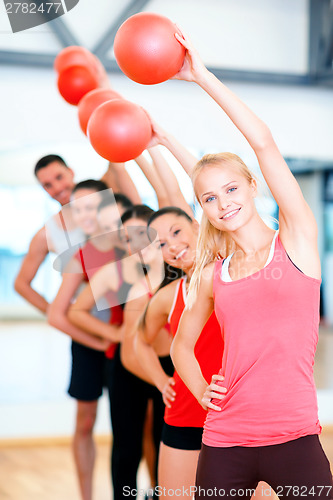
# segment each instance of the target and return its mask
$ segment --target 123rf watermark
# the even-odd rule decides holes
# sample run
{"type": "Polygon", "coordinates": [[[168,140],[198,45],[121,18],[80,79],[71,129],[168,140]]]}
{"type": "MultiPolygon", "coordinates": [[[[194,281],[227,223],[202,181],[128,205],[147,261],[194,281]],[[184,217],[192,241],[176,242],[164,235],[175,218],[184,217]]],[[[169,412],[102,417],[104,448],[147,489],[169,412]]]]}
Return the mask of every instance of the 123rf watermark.
{"type": "Polygon", "coordinates": [[[132,489],[128,486],[123,487],[123,495],[126,497],[145,497],[147,494],[151,497],[158,497],[162,496],[171,497],[187,497],[191,498],[210,497],[242,497],[246,498],[258,496],[263,497],[271,497],[275,493],[279,496],[294,498],[298,497],[327,498],[331,498],[332,486],[314,486],[310,487],[304,486],[279,486],[274,490],[268,485],[263,485],[258,489],[231,489],[227,491],[222,488],[202,488],[199,486],[184,487],[174,489],[158,486],[154,489],[145,490],[143,489],[132,489]]]}

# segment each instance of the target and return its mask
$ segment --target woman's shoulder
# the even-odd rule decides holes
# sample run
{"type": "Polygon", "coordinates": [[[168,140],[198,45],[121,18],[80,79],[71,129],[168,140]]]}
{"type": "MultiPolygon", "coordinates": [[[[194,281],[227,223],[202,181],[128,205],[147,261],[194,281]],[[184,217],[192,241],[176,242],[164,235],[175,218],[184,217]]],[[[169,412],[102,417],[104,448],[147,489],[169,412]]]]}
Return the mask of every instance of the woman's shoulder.
{"type": "Polygon", "coordinates": [[[218,260],[208,263],[204,268],[201,273],[200,279],[199,294],[203,294],[206,296],[212,297],[213,295],[214,280],[221,267],[222,260],[218,260]]]}
{"type": "Polygon", "coordinates": [[[170,311],[173,302],[177,287],[183,278],[178,279],[173,281],[167,285],[157,291],[151,299],[152,303],[157,304],[167,313],[170,311]]]}
{"type": "Polygon", "coordinates": [[[159,290],[158,293],[163,293],[167,296],[168,295],[170,295],[175,292],[176,289],[179,285],[181,281],[185,279],[185,275],[184,277],[181,277],[173,281],[164,287],[159,290]]]}
{"type": "Polygon", "coordinates": [[[99,268],[97,272],[102,274],[103,273],[104,273],[106,277],[112,277],[119,274],[118,269],[117,263],[114,261],[110,261],[99,268]]]}
{"type": "Polygon", "coordinates": [[[208,273],[213,273],[216,265],[216,264],[221,261],[215,261],[217,260],[213,261],[207,264],[204,268],[204,270],[208,273]]]}
{"type": "Polygon", "coordinates": [[[147,283],[142,280],[133,284],[133,285],[131,288],[131,290],[142,291],[146,293],[147,294],[149,293],[149,289],[147,283]]]}
{"type": "Polygon", "coordinates": [[[223,261],[221,260],[215,260],[206,265],[203,270],[201,276],[201,280],[207,282],[211,282],[214,278],[214,276],[216,272],[221,266],[223,261]]]}
{"type": "Polygon", "coordinates": [[[81,262],[78,257],[77,259],[76,253],[69,261],[66,266],[63,272],[63,277],[68,274],[84,274],[83,271],[81,262]]]}
{"type": "Polygon", "coordinates": [[[114,262],[110,262],[105,264],[98,269],[93,275],[90,280],[92,286],[96,286],[97,283],[102,286],[110,290],[117,290],[119,281],[119,275],[116,263],[114,262]]]}
{"type": "Polygon", "coordinates": [[[149,289],[147,284],[141,281],[136,283],[130,288],[128,295],[128,301],[135,299],[139,299],[146,300],[149,296],[149,289]]]}

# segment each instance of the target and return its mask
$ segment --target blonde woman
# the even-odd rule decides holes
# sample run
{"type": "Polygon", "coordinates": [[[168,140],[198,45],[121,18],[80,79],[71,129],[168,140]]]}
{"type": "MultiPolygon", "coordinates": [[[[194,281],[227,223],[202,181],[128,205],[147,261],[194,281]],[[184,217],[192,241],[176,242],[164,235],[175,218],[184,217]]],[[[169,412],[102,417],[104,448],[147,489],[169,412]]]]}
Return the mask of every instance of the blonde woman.
{"type": "Polygon", "coordinates": [[[197,164],[192,173],[194,191],[203,211],[199,237],[196,267],[191,280],[187,304],[172,349],[172,357],[178,372],[204,409],[208,409],[197,473],[197,487],[200,491],[200,498],[226,496],[237,498],[250,498],[259,481],[266,481],[281,498],[333,498],[331,474],[328,461],[318,439],[321,429],[318,419],[316,393],[313,377],[313,362],[318,333],[319,313],[320,263],[317,245],[317,228],[315,219],[297,183],[277,147],[267,126],[235,95],[206,69],[188,38],[175,34],[186,49],[185,63],[176,78],[195,82],[214,99],[246,139],[256,154],[263,175],[279,207],[279,233],[275,232],[263,222],[256,209],[254,201],[257,193],[257,184],[251,173],[239,157],[230,153],[207,155],[197,164]],[[208,386],[194,357],[194,344],[213,309],[222,325],[225,348],[220,371],[208,386]],[[217,259],[222,255],[228,257],[222,261],[217,259]]]}

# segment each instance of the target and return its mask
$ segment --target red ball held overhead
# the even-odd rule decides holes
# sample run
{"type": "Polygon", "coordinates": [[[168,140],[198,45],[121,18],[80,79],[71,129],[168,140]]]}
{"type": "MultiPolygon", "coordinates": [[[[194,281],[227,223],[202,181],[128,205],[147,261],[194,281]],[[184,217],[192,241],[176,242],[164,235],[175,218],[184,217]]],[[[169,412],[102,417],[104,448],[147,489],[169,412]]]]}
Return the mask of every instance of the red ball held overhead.
{"type": "Polygon", "coordinates": [[[79,46],[70,46],[65,48],[59,52],[54,61],[54,69],[59,73],[71,66],[81,66],[86,67],[90,66],[94,70],[96,70],[96,61],[93,54],[88,50],[83,47],[79,46]]]}
{"type": "Polygon", "coordinates": [[[113,99],[121,99],[122,97],[120,94],[113,90],[109,89],[103,89],[99,88],[92,91],[86,94],[80,101],[78,105],[78,114],[80,126],[83,132],[87,135],[87,126],[91,115],[97,107],[106,102],[113,99]]]}
{"type": "Polygon", "coordinates": [[[123,162],[131,160],[140,155],[147,147],[152,135],[152,130],[150,121],[143,108],[129,101],[122,99],[115,99],[100,105],[92,114],[89,120],[87,130],[87,134],[93,147],[99,155],[108,160],[114,162],[123,162]]]}
{"type": "Polygon", "coordinates": [[[176,32],[180,33],[176,26],[167,17],[152,13],[140,13],[132,16],[125,21],[120,27],[117,32],[114,43],[114,51],[116,60],[120,68],[126,75],[137,83],[146,84],[156,84],[167,80],[176,74],[182,66],[185,54],[185,49],[177,40],[174,35],[176,32]]]}
{"type": "Polygon", "coordinates": [[[62,71],[59,75],[57,84],[60,93],[67,102],[73,105],[77,105],[84,95],[93,90],[99,87],[98,79],[94,71],[90,67],[80,66],[70,66],[62,71]]]}

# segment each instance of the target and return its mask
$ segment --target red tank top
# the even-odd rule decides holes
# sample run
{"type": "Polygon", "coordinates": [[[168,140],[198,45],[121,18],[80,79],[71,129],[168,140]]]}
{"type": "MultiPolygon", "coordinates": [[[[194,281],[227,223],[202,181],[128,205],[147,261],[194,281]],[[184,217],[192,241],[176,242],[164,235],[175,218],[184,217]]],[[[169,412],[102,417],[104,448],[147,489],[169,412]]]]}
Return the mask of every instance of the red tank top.
{"type": "Polygon", "coordinates": [[[318,417],[316,390],[313,378],[313,369],[315,350],[318,337],[320,280],[309,277],[296,268],[287,255],[279,237],[276,237],[273,259],[263,269],[243,279],[227,282],[221,279],[221,261],[216,262],[213,289],[216,315],[222,324],[225,346],[220,373],[226,378],[220,385],[227,388],[226,398],[213,402],[222,408],[221,412],[209,410],[205,424],[203,442],[209,446],[227,447],[234,446],[262,446],[279,444],[307,435],[321,433],[318,417]]]}
{"type": "MultiPolygon", "coordinates": [[[[170,408],[166,407],[165,412],[165,422],[169,425],[180,427],[203,427],[207,413],[200,405],[186,386],[176,371],[174,373],[175,384],[173,387],[176,393],[176,397],[170,408]]],[[[216,318],[215,312],[210,317],[205,325],[195,346],[195,355],[198,361],[205,379],[210,383],[212,375],[217,373],[221,365],[221,361],[223,352],[223,341],[221,333],[221,328],[216,318]]],[[[181,278],[176,288],[175,296],[173,306],[169,315],[170,330],[173,336],[175,336],[181,316],[185,308],[186,290],[185,286],[186,282],[186,278],[181,278]]]]}
{"type": "Polygon", "coordinates": [[[83,247],[82,247],[75,253],[74,257],[81,265],[85,280],[87,281],[104,265],[110,262],[115,261],[118,257],[118,249],[115,249],[114,247],[107,251],[102,251],[97,248],[88,240],[83,247]]]}

